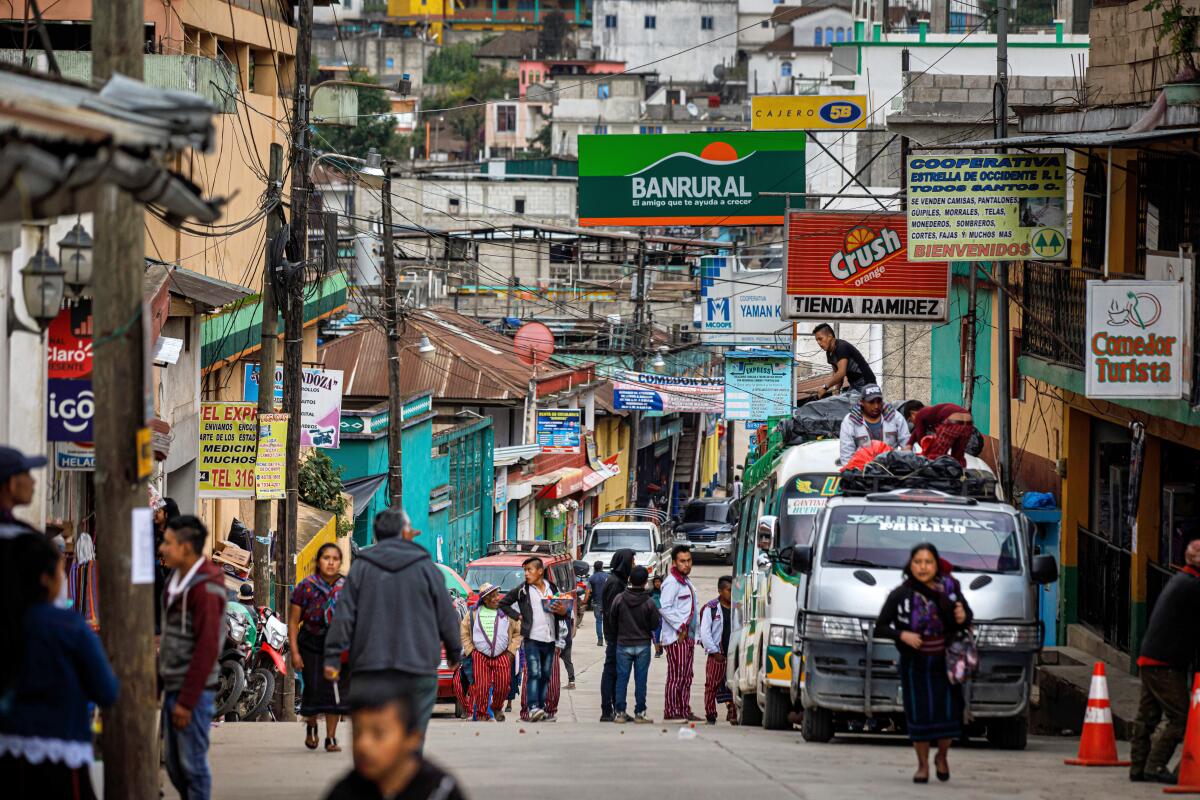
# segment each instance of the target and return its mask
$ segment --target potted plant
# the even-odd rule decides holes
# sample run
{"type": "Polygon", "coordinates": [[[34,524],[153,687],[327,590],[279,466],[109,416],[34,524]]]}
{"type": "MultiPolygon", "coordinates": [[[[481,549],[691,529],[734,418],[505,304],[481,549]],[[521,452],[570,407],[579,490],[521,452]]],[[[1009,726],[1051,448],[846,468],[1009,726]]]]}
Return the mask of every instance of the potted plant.
{"type": "Polygon", "coordinates": [[[1197,68],[1194,55],[1197,33],[1200,29],[1200,15],[1191,13],[1191,9],[1184,6],[1182,0],[1150,0],[1143,10],[1161,13],[1161,19],[1156,32],[1156,42],[1169,42],[1176,69],[1176,75],[1162,87],[1169,105],[1200,103],[1200,72],[1197,68]]]}

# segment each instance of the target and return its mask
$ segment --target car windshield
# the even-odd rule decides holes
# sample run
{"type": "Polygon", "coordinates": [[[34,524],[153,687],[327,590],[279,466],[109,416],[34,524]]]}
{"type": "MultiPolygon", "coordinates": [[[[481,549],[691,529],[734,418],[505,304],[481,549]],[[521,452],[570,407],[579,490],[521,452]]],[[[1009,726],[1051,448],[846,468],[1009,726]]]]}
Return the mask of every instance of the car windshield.
{"type": "Polygon", "coordinates": [[[1004,513],[961,507],[871,506],[841,506],[831,510],[824,564],[902,569],[916,544],[928,542],[936,546],[941,557],[949,562],[955,571],[971,572],[1020,573],[1022,569],[1017,528],[1013,516],[1004,513]]]}
{"type": "Polygon", "coordinates": [[[650,531],[644,528],[612,528],[607,527],[594,529],[591,535],[591,539],[588,549],[592,551],[598,551],[609,552],[627,548],[635,551],[644,552],[652,549],[650,531]]]}
{"type": "Polygon", "coordinates": [[[730,503],[690,503],[685,508],[682,523],[703,523],[728,524],[730,517],[729,509],[730,503]]]}
{"type": "Polygon", "coordinates": [[[483,583],[491,583],[499,586],[502,591],[507,591],[519,585],[524,581],[524,572],[522,567],[518,565],[509,566],[495,565],[477,565],[468,567],[464,579],[472,589],[478,589],[483,583]]]}
{"type": "Polygon", "coordinates": [[[780,520],[780,547],[811,544],[816,516],[825,506],[829,498],[836,495],[838,491],[839,479],[837,475],[814,474],[802,474],[794,477],[785,484],[780,520]]]}

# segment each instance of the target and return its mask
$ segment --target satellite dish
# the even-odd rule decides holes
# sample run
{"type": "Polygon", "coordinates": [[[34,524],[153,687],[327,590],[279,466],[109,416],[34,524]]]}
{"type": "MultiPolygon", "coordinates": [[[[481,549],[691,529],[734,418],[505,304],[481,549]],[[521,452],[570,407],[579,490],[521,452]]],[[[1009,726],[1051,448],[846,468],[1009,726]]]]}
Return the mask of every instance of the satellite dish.
{"type": "Polygon", "coordinates": [[[553,332],[544,324],[536,322],[526,324],[519,328],[514,337],[514,351],[518,358],[524,363],[531,366],[535,366],[544,362],[553,354],[555,347],[553,332]]]}
{"type": "Polygon", "coordinates": [[[724,79],[727,73],[727,69],[724,65],[719,63],[713,67],[713,74],[715,78],[719,81],[724,79]]]}
{"type": "Polygon", "coordinates": [[[686,109],[689,115],[694,118],[698,116],[700,112],[698,107],[692,102],[688,102],[686,105],[686,109]]]}

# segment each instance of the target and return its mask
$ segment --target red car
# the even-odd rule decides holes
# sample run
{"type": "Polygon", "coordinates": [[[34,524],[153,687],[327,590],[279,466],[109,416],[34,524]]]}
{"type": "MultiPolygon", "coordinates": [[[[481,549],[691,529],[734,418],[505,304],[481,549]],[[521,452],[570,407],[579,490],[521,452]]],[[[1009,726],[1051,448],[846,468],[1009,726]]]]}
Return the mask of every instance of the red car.
{"type": "MultiPolygon", "coordinates": [[[[459,574],[451,568],[442,564],[438,564],[460,619],[466,616],[469,598],[472,593],[467,584],[459,574]]],[[[448,665],[445,656],[445,651],[443,647],[442,656],[438,670],[438,682],[437,703],[454,703],[456,716],[461,716],[462,710],[458,704],[453,685],[455,670],[448,665]]]]}

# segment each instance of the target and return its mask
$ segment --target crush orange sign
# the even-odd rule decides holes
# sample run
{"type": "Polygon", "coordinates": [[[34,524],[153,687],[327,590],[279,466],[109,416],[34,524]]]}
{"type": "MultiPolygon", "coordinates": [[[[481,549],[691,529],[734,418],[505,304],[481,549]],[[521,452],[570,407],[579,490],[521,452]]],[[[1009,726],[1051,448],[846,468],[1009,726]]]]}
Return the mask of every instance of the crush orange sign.
{"type": "Polygon", "coordinates": [[[945,262],[915,263],[907,259],[907,222],[904,214],[857,211],[791,211],[787,221],[787,271],[785,287],[784,317],[811,320],[856,320],[874,322],[890,320],[937,322],[948,319],[949,264],[945,262]]]}

